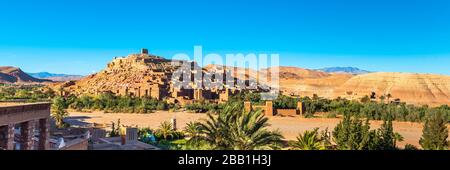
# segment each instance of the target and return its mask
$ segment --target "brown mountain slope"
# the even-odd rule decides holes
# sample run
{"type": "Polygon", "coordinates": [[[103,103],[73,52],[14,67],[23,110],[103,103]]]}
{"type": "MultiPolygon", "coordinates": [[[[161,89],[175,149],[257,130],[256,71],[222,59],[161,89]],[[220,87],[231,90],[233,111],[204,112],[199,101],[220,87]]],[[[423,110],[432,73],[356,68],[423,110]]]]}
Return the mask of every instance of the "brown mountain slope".
{"type": "MultiPolygon", "coordinates": [[[[278,69],[279,76],[280,89],[284,95],[307,96],[313,96],[313,94],[317,94],[322,97],[333,98],[334,96],[334,89],[339,86],[343,84],[353,76],[351,74],[341,73],[328,73],[320,71],[313,70],[300,68],[296,67],[284,67],[286,66],[273,67],[266,69],[262,69],[258,71],[252,69],[248,69],[238,68],[228,67],[227,65],[226,69],[229,70],[245,71],[246,77],[250,77],[256,79],[258,75],[270,73],[274,71],[273,69],[278,69]]],[[[204,67],[207,70],[214,70],[223,67],[216,65],[209,65],[204,67]]]]}
{"type": "Polygon", "coordinates": [[[0,83],[7,83],[5,84],[14,83],[39,83],[50,82],[50,80],[37,79],[37,78],[32,77],[24,72],[19,68],[7,66],[1,66],[0,69],[0,83]]]}
{"type": "Polygon", "coordinates": [[[349,98],[359,98],[372,93],[375,92],[378,98],[383,95],[391,94],[392,96],[391,100],[397,98],[401,99],[401,101],[413,104],[420,104],[418,105],[426,104],[435,106],[445,104],[450,104],[450,76],[427,74],[401,73],[372,73],[368,74],[356,76],[352,78],[339,87],[334,90],[334,97],[339,96],[349,98]]]}
{"type": "MultiPolygon", "coordinates": [[[[282,67],[278,67],[280,77],[279,81],[280,85],[280,89],[284,95],[305,96],[312,96],[316,94],[322,97],[333,98],[333,89],[341,85],[351,78],[352,76],[351,74],[339,73],[328,73],[320,71],[313,70],[294,67],[284,67],[280,66],[282,67]]],[[[273,67],[268,69],[274,69],[273,67]]]]}
{"type": "Polygon", "coordinates": [[[349,74],[329,74],[328,76],[322,77],[313,78],[295,79],[280,79],[280,84],[282,92],[286,95],[305,96],[312,96],[316,94],[322,97],[330,98],[334,98],[334,89],[340,86],[353,76],[349,74]]]}
{"type": "MultiPolygon", "coordinates": [[[[306,69],[293,67],[278,67],[280,76],[280,88],[284,95],[305,96],[312,96],[316,94],[322,97],[329,98],[333,98],[342,97],[357,100],[365,96],[375,92],[378,98],[383,95],[392,94],[389,100],[400,99],[400,101],[410,104],[437,106],[445,104],[450,104],[450,76],[427,74],[405,73],[372,73],[355,76],[350,74],[340,73],[327,73],[320,71],[306,69]]],[[[267,68],[258,72],[254,70],[249,69],[246,73],[248,77],[257,77],[258,73],[267,72],[267,68]]],[[[211,66],[207,66],[208,69],[214,68],[211,66]]],[[[244,70],[241,67],[236,70],[244,70]]],[[[227,67],[228,71],[233,68],[227,67]]]]}
{"type": "Polygon", "coordinates": [[[233,70],[240,72],[244,72],[246,77],[256,78],[259,74],[267,73],[268,72],[273,72],[270,70],[277,69],[278,69],[279,73],[280,79],[299,79],[318,78],[322,78],[331,76],[332,74],[320,71],[318,71],[306,69],[295,67],[287,67],[285,66],[273,67],[266,69],[262,69],[258,71],[254,69],[246,68],[241,68],[226,66],[212,65],[208,65],[204,67],[204,68],[209,71],[221,69],[225,69],[229,71],[233,70]]]}
{"type": "MultiPolygon", "coordinates": [[[[308,79],[312,78],[314,79],[319,78],[323,78],[331,76],[331,74],[320,71],[311,70],[302,68],[294,67],[290,67],[280,66],[276,68],[278,68],[280,76],[280,79],[308,79]]],[[[273,68],[269,68],[269,72],[272,69],[276,69],[272,67],[273,68]]],[[[263,69],[262,71],[267,71],[267,69],[263,69]]]]}

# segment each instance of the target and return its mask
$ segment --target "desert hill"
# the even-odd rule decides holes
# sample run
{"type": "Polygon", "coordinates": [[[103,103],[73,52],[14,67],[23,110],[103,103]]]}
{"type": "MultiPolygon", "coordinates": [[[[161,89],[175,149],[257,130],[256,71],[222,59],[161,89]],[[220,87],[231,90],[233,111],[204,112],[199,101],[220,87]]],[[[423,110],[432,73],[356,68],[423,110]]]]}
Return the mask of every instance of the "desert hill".
{"type": "Polygon", "coordinates": [[[24,72],[19,68],[8,66],[1,66],[0,69],[0,83],[10,84],[19,83],[38,83],[51,82],[50,80],[40,79],[35,78],[29,75],[24,72]]]}
{"type": "Polygon", "coordinates": [[[168,79],[165,72],[174,72],[176,68],[172,66],[171,61],[160,57],[143,54],[133,54],[126,57],[115,58],[112,62],[108,63],[107,67],[100,72],[85,77],[77,81],[73,81],[55,84],[57,88],[63,87],[67,91],[77,94],[96,94],[100,92],[110,91],[116,93],[126,89],[133,89],[145,86],[151,84],[161,84],[168,79]]]}
{"type": "MultiPolygon", "coordinates": [[[[290,67],[280,66],[276,68],[280,71],[279,72],[280,79],[303,79],[318,78],[322,78],[330,76],[331,74],[325,72],[312,70],[295,67],[290,67]]],[[[264,69],[261,70],[263,71],[267,71],[271,72],[272,69],[276,69],[273,67],[272,68],[264,69]]]]}
{"type": "Polygon", "coordinates": [[[391,100],[399,98],[403,102],[422,105],[424,104],[435,105],[450,104],[450,76],[427,74],[403,73],[385,73],[381,72],[379,73],[371,73],[353,77],[342,85],[335,89],[334,93],[334,97],[340,96],[349,98],[360,98],[366,95],[370,95],[373,91],[377,94],[377,98],[383,95],[392,94],[391,100]]]}
{"type": "Polygon", "coordinates": [[[223,68],[229,71],[234,69],[236,71],[240,71],[244,73],[246,78],[252,78],[258,80],[258,76],[262,75],[271,74],[274,70],[274,69],[278,70],[279,76],[280,89],[284,95],[301,96],[313,96],[313,94],[317,94],[323,97],[331,98],[334,97],[334,89],[343,84],[353,76],[352,74],[342,73],[328,73],[321,71],[314,70],[295,67],[289,67],[281,66],[264,69],[257,71],[253,69],[235,68],[235,67],[212,65],[208,65],[204,68],[209,71],[223,68]]]}
{"type": "MultiPolygon", "coordinates": [[[[280,84],[280,89],[284,95],[299,96],[313,96],[315,93],[322,97],[332,98],[334,94],[332,90],[341,85],[351,78],[353,75],[345,73],[328,73],[321,71],[301,68],[295,67],[287,67],[282,66],[278,67],[280,78],[279,80],[280,84]]],[[[271,68],[262,70],[263,72],[267,71],[270,72],[275,68],[271,68]]]]}
{"type": "Polygon", "coordinates": [[[265,74],[270,74],[274,69],[278,69],[280,79],[298,79],[319,78],[327,77],[331,75],[333,75],[332,74],[320,71],[310,70],[311,69],[306,69],[295,67],[288,67],[282,66],[274,67],[258,70],[259,71],[249,68],[242,68],[226,66],[223,66],[211,64],[206,66],[205,65],[204,69],[211,71],[221,70],[224,69],[228,71],[236,71],[234,75],[235,77],[238,72],[240,72],[245,73],[245,77],[248,78],[252,78],[257,79],[258,75],[265,74]]]}
{"type": "MultiPolygon", "coordinates": [[[[398,99],[409,104],[437,106],[445,104],[450,104],[450,76],[427,74],[405,73],[385,73],[381,72],[356,75],[349,73],[337,73],[333,72],[329,73],[324,71],[306,69],[294,67],[283,67],[278,67],[280,78],[280,89],[284,95],[299,96],[312,96],[315,94],[322,97],[329,98],[335,98],[340,97],[357,100],[366,96],[370,96],[372,92],[376,93],[377,101],[382,96],[391,95],[390,101],[398,99]]],[[[270,68],[257,71],[250,69],[246,69],[246,77],[254,77],[274,68],[270,68]]],[[[241,68],[225,67],[229,70],[245,70],[241,68]]],[[[210,65],[204,68],[211,69],[218,67],[210,65]]]]}

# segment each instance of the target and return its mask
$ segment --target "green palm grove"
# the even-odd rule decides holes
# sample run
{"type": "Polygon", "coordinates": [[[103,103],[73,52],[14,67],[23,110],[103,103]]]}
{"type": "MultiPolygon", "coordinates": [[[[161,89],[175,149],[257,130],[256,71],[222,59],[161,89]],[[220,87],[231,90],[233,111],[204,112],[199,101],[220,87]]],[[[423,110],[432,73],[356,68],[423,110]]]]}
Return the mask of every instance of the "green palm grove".
{"type": "Polygon", "coordinates": [[[198,124],[198,131],[197,135],[192,137],[188,143],[195,145],[201,143],[206,144],[212,148],[209,149],[228,150],[257,150],[276,149],[281,147],[283,137],[278,131],[270,131],[267,129],[269,126],[267,117],[266,119],[260,111],[244,112],[242,104],[234,104],[226,107],[216,116],[208,115],[208,119],[206,122],[198,124]]]}

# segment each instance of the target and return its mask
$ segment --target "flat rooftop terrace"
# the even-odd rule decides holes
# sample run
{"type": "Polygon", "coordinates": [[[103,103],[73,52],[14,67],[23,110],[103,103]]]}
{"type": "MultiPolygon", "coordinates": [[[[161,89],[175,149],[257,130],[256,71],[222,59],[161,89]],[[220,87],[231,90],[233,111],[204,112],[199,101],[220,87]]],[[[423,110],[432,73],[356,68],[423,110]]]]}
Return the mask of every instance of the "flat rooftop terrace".
{"type": "Polygon", "coordinates": [[[47,119],[50,117],[50,111],[51,103],[2,103],[0,102],[1,103],[0,108],[0,125],[6,125],[14,123],[20,123],[30,121],[32,120],[47,119]]]}
{"type": "Polygon", "coordinates": [[[41,102],[33,103],[17,102],[0,102],[0,107],[18,106],[27,106],[31,105],[44,104],[50,104],[47,102],[41,102]]]}

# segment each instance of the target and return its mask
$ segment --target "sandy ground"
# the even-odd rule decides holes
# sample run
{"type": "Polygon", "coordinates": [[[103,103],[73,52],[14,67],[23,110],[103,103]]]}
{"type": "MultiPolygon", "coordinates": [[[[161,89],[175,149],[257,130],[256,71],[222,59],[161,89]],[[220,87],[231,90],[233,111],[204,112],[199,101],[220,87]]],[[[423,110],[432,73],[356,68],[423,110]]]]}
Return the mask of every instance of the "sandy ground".
{"type": "MultiPolygon", "coordinates": [[[[123,114],[111,113],[107,114],[100,112],[87,113],[73,112],[70,113],[70,117],[65,120],[72,125],[85,125],[90,123],[111,124],[111,122],[115,122],[119,119],[121,120],[121,124],[128,126],[137,126],[141,128],[148,127],[154,129],[158,128],[162,121],[169,121],[176,116],[178,128],[183,129],[188,122],[203,120],[207,118],[206,114],[197,114],[181,112],[174,113],[174,112],[161,111],[149,114],[123,114]]],[[[313,119],[308,119],[297,117],[270,117],[269,121],[272,130],[279,130],[287,140],[295,140],[298,135],[306,130],[312,130],[316,128],[324,129],[328,128],[330,132],[340,121],[340,119],[317,118],[313,119]]],[[[403,142],[397,144],[402,147],[406,144],[412,144],[419,147],[419,140],[422,134],[422,125],[418,123],[400,122],[394,122],[394,131],[400,133],[404,138],[403,142]]],[[[374,121],[370,123],[372,128],[379,128],[383,122],[379,121],[374,121]]]]}

